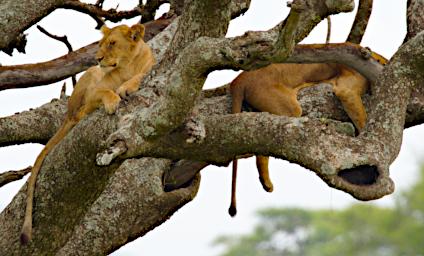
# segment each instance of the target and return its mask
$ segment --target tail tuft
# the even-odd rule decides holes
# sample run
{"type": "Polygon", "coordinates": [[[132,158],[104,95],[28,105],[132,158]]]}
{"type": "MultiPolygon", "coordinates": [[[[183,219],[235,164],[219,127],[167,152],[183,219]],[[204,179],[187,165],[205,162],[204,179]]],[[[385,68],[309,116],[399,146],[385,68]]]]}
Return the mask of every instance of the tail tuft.
{"type": "Polygon", "coordinates": [[[231,205],[228,210],[229,215],[232,217],[233,217],[237,214],[237,210],[235,206],[231,205]]]}

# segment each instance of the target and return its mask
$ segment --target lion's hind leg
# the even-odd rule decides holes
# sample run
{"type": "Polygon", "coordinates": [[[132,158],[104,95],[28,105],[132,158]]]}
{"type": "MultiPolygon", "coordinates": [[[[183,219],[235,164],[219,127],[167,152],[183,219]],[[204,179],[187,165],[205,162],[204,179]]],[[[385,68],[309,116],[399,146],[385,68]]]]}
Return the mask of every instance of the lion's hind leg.
{"type": "Polygon", "coordinates": [[[333,87],[333,91],[342,103],[344,109],[358,130],[360,132],[365,126],[367,118],[367,114],[363,103],[361,97],[365,92],[368,86],[368,81],[363,77],[355,72],[348,70],[343,70],[341,74],[337,79],[333,87]]]}
{"type": "MultiPolygon", "coordinates": [[[[252,106],[263,112],[268,112],[272,114],[283,116],[300,117],[302,113],[302,110],[300,104],[297,100],[297,89],[289,88],[283,85],[275,85],[266,89],[267,99],[269,99],[265,101],[261,101],[261,103],[256,105],[249,102],[252,106]]],[[[259,175],[259,179],[265,191],[269,192],[273,192],[273,184],[270,177],[269,172],[269,156],[261,156],[257,155],[256,158],[256,163],[259,175]]]]}

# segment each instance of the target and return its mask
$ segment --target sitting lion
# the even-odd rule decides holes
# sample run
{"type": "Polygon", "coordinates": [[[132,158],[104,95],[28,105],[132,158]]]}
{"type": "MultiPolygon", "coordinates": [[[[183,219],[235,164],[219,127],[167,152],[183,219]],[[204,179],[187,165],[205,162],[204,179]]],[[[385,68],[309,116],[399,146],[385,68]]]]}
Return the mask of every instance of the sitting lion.
{"type": "Polygon", "coordinates": [[[103,105],[107,113],[111,114],[115,113],[121,99],[131,93],[137,91],[143,77],[148,73],[155,62],[154,57],[150,48],[143,40],[145,29],[142,24],[137,24],[130,27],[123,25],[118,26],[111,29],[105,26],[101,28],[104,37],[99,41],[99,50],[95,56],[100,66],[94,66],[88,69],[76,84],[72,94],[68,101],[68,108],[66,117],[62,125],[56,133],[48,142],[37,158],[31,172],[27,192],[27,202],[24,222],[20,238],[22,244],[26,244],[31,240],[33,199],[36,179],[42,165],[43,161],[47,155],[81,119],[103,105]]]}

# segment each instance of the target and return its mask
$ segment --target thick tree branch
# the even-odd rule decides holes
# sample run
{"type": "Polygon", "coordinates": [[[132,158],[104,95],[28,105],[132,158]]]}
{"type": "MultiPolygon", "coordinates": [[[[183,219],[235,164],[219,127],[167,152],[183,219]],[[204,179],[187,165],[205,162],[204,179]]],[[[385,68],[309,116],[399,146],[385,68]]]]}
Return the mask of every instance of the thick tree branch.
{"type": "Polygon", "coordinates": [[[56,100],[51,102],[33,110],[21,112],[11,116],[0,118],[0,146],[6,146],[31,142],[44,144],[58,129],[65,116],[66,108],[66,102],[56,100]]]}
{"type": "Polygon", "coordinates": [[[187,187],[170,193],[164,193],[161,178],[170,165],[170,160],[148,158],[127,160],[119,167],[109,181],[108,185],[88,210],[80,224],[76,227],[68,241],[55,255],[71,255],[77,252],[81,255],[92,255],[107,254],[112,252],[123,245],[123,241],[129,242],[143,235],[157,226],[157,216],[170,217],[175,211],[194,198],[199,186],[200,176],[187,187]]]}
{"type": "Polygon", "coordinates": [[[365,33],[366,28],[368,24],[369,19],[371,15],[372,10],[373,0],[360,0],[359,3],[358,10],[356,14],[355,19],[348,37],[346,41],[357,44],[360,44],[365,33]]]}
{"type": "Polygon", "coordinates": [[[103,255],[153,228],[160,223],[168,219],[173,212],[193,198],[197,190],[198,182],[194,183],[186,189],[176,191],[170,194],[163,192],[161,181],[161,173],[170,167],[170,160],[128,160],[114,175],[119,163],[103,169],[96,166],[94,162],[96,152],[101,149],[101,137],[108,134],[115,129],[112,121],[117,116],[105,116],[103,111],[99,111],[91,117],[97,116],[97,128],[89,128],[92,124],[88,118],[81,121],[44,161],[43,168],[38,178],[35,199],[33,241],[29,246],[23,247],[18,243],[20,224],[24,214],[25,192],[25,185],[10,205],[0,215],[0,247],[12,255],[19,255],[56,254],[62,249],[66,251],[67,246],[77,243],[81,250],[90,250],[96,255],[103,255]],[[100,234],[95,238],[96,245],[83,239],[79,240],[77,236],[83,236],[78,231],[83,232],[85,238],[92,235],[92,224],[108,234],[100,234]],[[121,207],[124,203],[126,211],[117,211],[110,215],[110,207],[121,207]],[[114,219],[118,225],[111,225],[102,223],[101,218],[114,219]],[[74,226],[80,223],[88,223],[81,226],[79,230],[74,230],[74,226]],[[106,236],[114,232],[118,232],[116,237],[106,236]],[[97,244],[109,244],[101,248],[97,244]],[[128,220],[128,225],[124,224],[124,219],[128,220]],[[81,243],[92,248],[86,248],[81,243]],[[126,228],[128,232],[121,228],[126,228]]]}
{"type": "Polygon", "coordinates": [[[205,1],[189,0],[185,2],[184,9],[178,28],[168,50],[166,58],[162,65],[175,61],[176,57],[189,43],[202,36],[220,37],[225,35],[229,24],[231,15],[230,10],[231,2],[230,0],[218,1],[209,0],[205,1]]]}

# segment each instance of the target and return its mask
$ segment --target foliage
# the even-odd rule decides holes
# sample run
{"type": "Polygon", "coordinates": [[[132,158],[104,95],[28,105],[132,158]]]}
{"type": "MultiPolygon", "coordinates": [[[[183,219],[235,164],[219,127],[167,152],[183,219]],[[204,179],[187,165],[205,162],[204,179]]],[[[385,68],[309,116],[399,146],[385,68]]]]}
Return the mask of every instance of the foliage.
{"type": "Polygon", "coordinates": [[[337,210],[276,209],[266,209],[259,212],[259,223],[251,233],[238,237],[223,236],[216,240],[216,244],[224,245],[226,249],[222,256],[271,256],[276,255],[301,256],[326,256],[345,255],[366,256],[371,255],[380,256],[415,256],[424,255],[424,166],[423,166],[416,184],[399,196],[394,207],[388,208],[381,207],[368,203],[357,203],[345,209],[337,210]]]}

